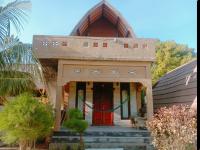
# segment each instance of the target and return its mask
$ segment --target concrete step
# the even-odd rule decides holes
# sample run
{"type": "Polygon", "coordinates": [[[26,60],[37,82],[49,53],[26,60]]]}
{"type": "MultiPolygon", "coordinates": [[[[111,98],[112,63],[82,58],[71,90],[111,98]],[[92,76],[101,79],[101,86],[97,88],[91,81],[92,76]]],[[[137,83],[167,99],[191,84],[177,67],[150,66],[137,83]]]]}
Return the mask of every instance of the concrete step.
{"type": "Polygon", "coordinates": [[[107,143],[102,144],[100,143],[89,143],[91,144],[86,143],[85,146],[85,148],[97,148],[95,149],[102,148],[110,149],[117,148],[115,149],[120,148],[124,150],[153,150],[153,147],[147,144],[139,144],[133,143],[135,144],[131,143],[111,143],[113,144],[107,143]]]}
{"type": "MultiPolygon", "coordinates": [[[[106,143],[104,142],[113,143],[145,143],[150,144],[151,140],[151,138],[149,137],[118,137],[114,136],[116,137],[110,136],[90,136],[92,137],[85,136],[87,137],[83,137],[84,144],[85,143],[106,143]]],[[[52,138],[52,142],[57,143],[55,142],[62,143],[66,142],[69,143],[74,143],[79,142],[79,137],[77,136],[53,136],[52,138]]]]}
{"type": "MultiPolygon", "coordinates": [[[[112,150],[110,149],[114,150],[116,149],[131,150],[154,150],[152,146],[148,144],[130,143],[85,143],[84,146],[85,144],[85,149],[95,149],[97,150],[101,149],[112,150]]],[[[72,145],[76,145],[78,143],[51,143],[49,146],[49,150],[60,150],[65,147],[65,149],[67,149],[66,147],[68,147],[70,145],[73,147],[72,145]],[[65,146],[63,146],[64,144],[65,146]],[[66,146],[67,144],[68,146],[66,146]]]]}
{"type": "MultiPolygon", "coordinates": [[[[150,136],[150,133],[148,131],[144,130],[145,131],[138,131],[126,132],[118,131],[120,132],[106,131],[88,131],[83,134],[83,136],[109,136],[124,137],[146,137],[150,136]]],[[[56,136],[80,136],[78,135],[80,134],[69,131],[57,131],[56,133],[55,131],[53,135],[56,136]]]]}
{"type": "MultiPolygon", "coordinates": [[[[137,130],[125,129],[121,128],[120,130],[114,129],[107,129],[103,130],[102,128],[98,128],[95,130],[90,130],[86,131],[83,135],[83,139],[85,146],[85,148],[106,148],[104,149],[113,148],[123,148],[123,150],[152,150],[150,133],[146,130],[137,130]]],[[[49,145],[51,150],[51,148],[57,145],[67,144],[68,146],[71,145],[79,143],[79,134],[66,130],[60,130],[62,131],[54,132],[54,133],[52,137],[52,143],[49,145]]],[[[59,147],[58,149],[54,149],[59,150],[59,147]]]]}

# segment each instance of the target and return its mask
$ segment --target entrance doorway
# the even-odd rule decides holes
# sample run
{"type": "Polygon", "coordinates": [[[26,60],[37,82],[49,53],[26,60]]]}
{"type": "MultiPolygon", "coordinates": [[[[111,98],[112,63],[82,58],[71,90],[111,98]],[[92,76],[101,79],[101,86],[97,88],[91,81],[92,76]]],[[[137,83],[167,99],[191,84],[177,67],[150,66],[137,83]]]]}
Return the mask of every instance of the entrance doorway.
{"type": "Polygon", "coordinates": [[[108,111],[113,109],[113,83],[106,83],[101,82],[97,83],[94,83],[93,86],[93,107],[94,105],[93,114],[93,125],[98,126],[112,126],[113,124],[113,113],[114,112],[108,111]]]}

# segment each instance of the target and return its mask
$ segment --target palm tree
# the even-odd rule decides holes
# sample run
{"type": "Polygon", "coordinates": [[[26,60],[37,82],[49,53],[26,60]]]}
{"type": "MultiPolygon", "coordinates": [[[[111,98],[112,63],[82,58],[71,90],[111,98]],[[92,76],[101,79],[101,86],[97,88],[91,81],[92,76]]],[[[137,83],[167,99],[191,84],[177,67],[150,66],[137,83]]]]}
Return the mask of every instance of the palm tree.
{"type": "Polygon", "coordinates": [[[28,16],[26,12],[29,10],[30,10],[31,5],[30,1],[24,0],[16,0],[14,1],[9,3],[5,6],[1,6],[1,3],[0,6],[0,42],[1,46],[7,36],[10,36],[10,25],[12,24],[18,33],[21,29],[23,29],[23,23],[28,20],[27,19],[28,16]]]}
{"type": "Polygon", "coordinates": [[[27,15],[26,13],[31,4],[30,1],[15,0],[15,1],[10,3],[5,6],[0,6],[0,96],[5,98],[7,96],[14,96],[19,94],[25,91],[29,91],[35,89],[35,80],[39,80],[42,82],[44,81],[43,78],[41,66],[39,62],[33,53],[30,44],[24,44],[20,42],[17,37],[10,36],[10,25],[12,24],[15,28],[18,33],[23,29],[23,23],[27,20],[27,15]]]}

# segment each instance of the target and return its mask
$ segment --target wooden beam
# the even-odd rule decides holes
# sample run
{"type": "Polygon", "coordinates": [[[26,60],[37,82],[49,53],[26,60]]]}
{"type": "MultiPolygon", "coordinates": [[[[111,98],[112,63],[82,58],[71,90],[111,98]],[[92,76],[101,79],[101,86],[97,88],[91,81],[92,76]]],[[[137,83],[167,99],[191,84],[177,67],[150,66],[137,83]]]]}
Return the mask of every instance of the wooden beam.
{"type": "Polygon", "coordinates": [[[90,17],[90,16],[89,14],[87,18],[88,22],[88,26],[89,26],[91,22],[90,17]]]}
{"type": "Polygon", "coordinates": [[[125,37],[128,37],[130,33],[130,32],[131,31],[127,30],[125,37]]]}
{"type": "Polygon", "coordinates": [[[104,12],[105,4],[103,4],[102,7],[102,16],[104,16],[104,12]]]}
{"type": "Polygon", "coordinates": [[[79,27],[77,30],[77,35],[80,36],[81,35],[80,32],[79,27]]]}
{"type": "Polygon", "coordinates": [[[116,21],[115,25],[118,29],[120,18],[119,16],[118,16],[116,21]]]}

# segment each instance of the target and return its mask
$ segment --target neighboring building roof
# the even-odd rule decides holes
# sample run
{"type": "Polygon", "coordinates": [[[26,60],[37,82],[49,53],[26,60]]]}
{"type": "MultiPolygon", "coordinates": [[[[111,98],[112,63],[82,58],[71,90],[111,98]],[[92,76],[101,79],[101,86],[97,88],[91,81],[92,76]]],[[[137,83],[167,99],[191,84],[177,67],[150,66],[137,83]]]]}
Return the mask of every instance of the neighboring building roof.
{"type": "Polygon", "coordinates": [[[191,106],[193,103],[193,107],[195,107],[195,99],[197,96],[197,60],[193,60],[173,70],[161,77],[159,81],[154,85],[153,90],[154,110],[155,110],[160,107],[165,106],[170,106],[174,104],[186,104],[191,106]]]}
{"type": "Polygon", "coordinates": [[[130,37],[135,38],[135,35],[132,29],[125,19],[123,17],[118,10],[117,10],[106,1],[102,1],[96,5],[88,11],[75,27],[72,32],[71,35],[71,36],[75,36],[80,35],[93,23],[97,20],[101,18],[102,16],[106,18],[112,23],[117,26],[119,30],[120,30],[124,37],[130,37]]]}

